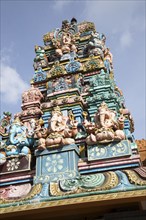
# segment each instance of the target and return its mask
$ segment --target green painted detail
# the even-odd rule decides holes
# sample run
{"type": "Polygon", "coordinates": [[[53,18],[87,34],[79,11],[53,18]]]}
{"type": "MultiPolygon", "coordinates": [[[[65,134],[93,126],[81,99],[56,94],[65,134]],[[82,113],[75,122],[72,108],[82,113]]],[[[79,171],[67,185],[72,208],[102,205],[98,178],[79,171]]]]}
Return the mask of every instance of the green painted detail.
{"type": "Polygon", "coordinates": [[[132,154],[131,149],[130,142],[126,140],[122,140],[124,141],[109,143],[111,144],[101,144],[97,146],[88,146],[87,150],[88,152],[88,160],[91,161],[105,159],[110,158],[121,157],[130,156],[132,154]]]}
{"type": "Polygon", "coordinates": [[[78,187],[83,187],[81,188],[89,189],[101,186],[104,182],[105,181],[105,177],[101,172],[100,174],[96,174],[84,176],[81,176],[80,178],[64,180],[60,181],[60,186],[63,191],[68,190],[73,190],[78,187]]]}

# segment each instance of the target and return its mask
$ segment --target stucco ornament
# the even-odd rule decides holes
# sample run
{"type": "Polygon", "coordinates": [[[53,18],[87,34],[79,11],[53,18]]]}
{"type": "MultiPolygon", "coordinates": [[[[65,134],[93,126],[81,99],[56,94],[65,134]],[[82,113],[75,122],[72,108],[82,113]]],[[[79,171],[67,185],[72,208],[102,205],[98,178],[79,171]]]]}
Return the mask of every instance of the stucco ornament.
{"type": "Polygon", "coordinates": [[[12,123],[10,127],[9,136],[7,140],[5,141],[1,141],[0,146],[0,164],[2,164],[6,162],[7,158],[12,157],[16,157],[19,155],[28,155],[30,152],[30,148],[33,147],[35,139],[34,136],[35,135],[34,130],[36,126],[36,122],[35,119],[31,119],[30,121],[29,128],[22,123],[19,118],[20,117],[16,117],[12,123]]]}
{"type": "Polygon", "coordinates": [[[90,122],[85,118],[83,123],[85,127],[88,134],[87,138],[86,139],[86,143],[89,145],[93,145],[97,143],[106,143],[114,141],[119,141],[125,139],[125,135],[123,130],[124,126],[124,119],[125,119],[123,115],[120,115],[118,119],[115,111],[109,109],[106,103],[104,102],[102,102],[97,112],[94,117],[94,122],[90,122]]]}
{"type": "Polygon", "coordinates": [[[69,112],[69,116],[63,116],[59,106],[56,107],[55,106],[52,112],[52,116],[50,120],[49,118],[48,124],[48,128],[47,129],[40,126],[36,130],[37,137],[39,138],[38,147],[38,149],[43,149],[54,146],[62,146],[71,144],[75,143],[75,142],[74,138],[78,132],[77,127],[78,122],[75,119],[74,121],[74,117],[71,111],[69,112]]]}
{"type": "Polygon", "coordinates": [[[15,154],[21,154],[26,155],[30,152],[29,147],[33,146],[34,142],[34,137],[33,139],[34,131],[33,133],[35,121],[34,119],[31,120],[30,127],[31,127],[29,132],[28,128],[20,121],[21,120],[17,117],[16,117],[11,126],[9,139],[10,145],[9,144],[6,148],[6,154],[9,156],[15,154]]]}
{"type": "Polygon", "coordinates": [[[46,146],[55,145],[57,144],[62,145],[66,145],[75,143],[75,142],[74,138],[77,133],[78,132],[77,127],[78,122],[74,120],[74,118],[71,112],[69,113],[69,117],[67,116],[63,116],[62,111],[61,113],[60,107],[56,106],[52,112],[52,117],[50,121],[49,122],[48,134],[49,134],[46,140],[46,146]]]}
{"type": "Polygon", "coordinates": [[[75,40],[74,36],[70,33],[69,32],[67,33],[63,32],[62,37],[61,35],[61,39],[54,39],[53,43],[56,48],[56,55],[60,57],[64,55],[63,54],[72,52],[76,52],[77,50],[76,46],[75,45],[75,40]]]}
{"type": "Polygon", "coordinates": [[[10,126],[11,118],[12,114],[9,112],[3,112],[3,116],[1,120],[0,121],[0,135],[3,136],[3,137],[8,135],[9,128],[10,126]]]}
{"type": "Polygon", "coordinates": [[[93,33],[92,31],[91,36],[89,40],[87,48],[88,54],[92,54],[101,56],[103,59],[104,54],[103,56],[103,52],[105,48],[105,42],[106,38],[103,34],[99,34],[98,32],[93,33]]]}

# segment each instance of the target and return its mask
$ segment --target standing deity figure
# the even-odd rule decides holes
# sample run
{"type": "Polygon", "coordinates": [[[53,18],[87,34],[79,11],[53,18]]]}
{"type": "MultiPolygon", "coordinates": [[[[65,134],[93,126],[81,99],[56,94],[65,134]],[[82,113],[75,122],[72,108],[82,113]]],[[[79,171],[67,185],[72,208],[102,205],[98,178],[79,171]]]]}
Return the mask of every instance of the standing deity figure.
{"type": "Polygon", "coordinates": [[[104,51],[104,64],[107,69],[108,73],[113,69],[113,56],[109,49],[110,48],[106,48],[104,51]]]}
{"type": "Polygon", "coordinates": [[[10,124],[12,114],[9,112],[3,112],[3,116],[4,115],[2,119],[0,121],[0,135],[3,136],[7,136],[8,134],[8,132],[10,124]]]}
{"type": "Polygon", "coordinates": [[[125,139],[125,135],[123,130],[124,126],[124,119],[125,119],[122,114],[118,119],[116,116],[116,112],[112,110],[109,109],[105,102],[102,102],[97,112],[94,117],[94,122],[90,123],[92,122],[87,121],[87,118],[84,122],[84,125],[89,135],[86,139],[86,143],[89,145],[93,145],[97,143],[105,143],[115,141],[119,141],[125,139]]]}
{"type": "Polygon", "coordinates": [[[35,48],[36,57],[34,59],[34,64],[33,65],[35,70],[36,70],[40,67],[44,68],[45,67],[48,65],[48,59],[45,53],[45,51],[43,47],[41,46],[36,45],[35,48]]]}
{"type": "Polygon", "coordinates": [[[37,121],[36,126],[34,132],[35,135],[33,136],[38,139],[38,145],[37,143],[38,147],[36,147],[40,150],[42,150],[46,149],[46,144],[45,140],[47,136],[48,132],[48,129],[44,127],[44,122],[42,118],[41,118],[37,121]]]}

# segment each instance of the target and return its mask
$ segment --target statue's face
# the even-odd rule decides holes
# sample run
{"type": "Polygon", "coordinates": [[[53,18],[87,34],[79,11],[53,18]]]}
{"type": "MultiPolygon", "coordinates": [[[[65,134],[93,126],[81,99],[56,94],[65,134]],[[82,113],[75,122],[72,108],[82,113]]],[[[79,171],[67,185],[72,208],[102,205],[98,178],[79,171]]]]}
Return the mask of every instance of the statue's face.
{"type": "Polygon", "coordinates": [[[61,116],[60,112],[56,112],[54,113],[52,118],[58,120],[62,119],[62,114],[61,116]]]}

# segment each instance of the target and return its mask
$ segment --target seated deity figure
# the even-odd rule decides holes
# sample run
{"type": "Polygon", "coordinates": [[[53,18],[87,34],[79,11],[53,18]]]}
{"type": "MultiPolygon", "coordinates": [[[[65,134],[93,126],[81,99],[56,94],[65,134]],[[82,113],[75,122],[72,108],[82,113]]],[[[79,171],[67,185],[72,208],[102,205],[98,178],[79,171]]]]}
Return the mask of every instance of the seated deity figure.
{"type": "Polygon", "coordinates": [[[41,150],[53,146],[62,146],[71,144],[75,143],[74,137],[75,137],[78,132],[77,127],[78,122],[75,120],[74,119],[73,114],[69,113],[69,117],[63,115],[60,109],[61,108],[57,106],[56,108],[55,106],[52,112],[52,116],[50,120],[49,118],[48,124],[48,128],[43,128],[42,126],[38,126],[36,130],[35,129],[37,138],[39,139],[38,144],[38,149],[41,150]]]}
{"type": "Polygon", "coordinates": [[[73,119],[69,119],[69,117],[63,116],[62,112],[61,112],[59,107],[57,105],[52,112],[52,117],[49,122],[48,134],[49,134],[47,138],[46,139],[46,146],[55,145],[66,145],[75,143],[75,142],[74,138],[77,133],[78,132],[77,127],[78,122],[73,119]]]}
{"type": "Polygon", "coordinates": [[[6,158],[9,157],[17,155],[28,155],[30,152],[30,148],[33,147],[34,141],[34,134],[35,120],[33,119],[32,118],[30,122],[30,126],[29,130],[28,127],[23,124],[20,120],[19,117],[16,117],[12,123],[10,127],[9,136],[8,140],[1,142],[1,144],[0,149],[1,147],[0,154],[0,164],[6,161],[6,158]]]}
{"type": "Polygon", "coordinates": [[[70,33],[63,33],[62,36],[60,43],[58,40],[56,43],[57,48],[56,50],[56,54],[59,56],[61,56],[66,53],[75,52],[77,51],[77,49],[74,43],[75,43],[75,39],[73,37],[70,33]]]}
{"type": "Polygon", "coordinates": [[[90,122],[86,120],[84,120],[84,125],[89,135],[86,139],[86,143],[89,145],[93,145],[97,143],[106,143],[114,141],[119,141],[125,139],[125,135],[123,130],[124,126],[124,120],[125,118],[121,114],[119,118],[116,118],[116,112],[112,110],[109,109],[105,102],[102,102],[97,112],[94,117],[94,122],[90,122]]]}

